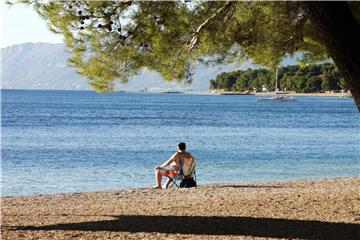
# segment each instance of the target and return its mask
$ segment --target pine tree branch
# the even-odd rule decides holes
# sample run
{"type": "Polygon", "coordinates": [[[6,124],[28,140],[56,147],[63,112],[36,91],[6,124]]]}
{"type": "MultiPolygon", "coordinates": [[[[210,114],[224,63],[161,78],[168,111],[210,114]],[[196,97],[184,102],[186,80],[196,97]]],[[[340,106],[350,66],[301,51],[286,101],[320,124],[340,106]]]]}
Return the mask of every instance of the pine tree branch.
{"type": "Polygon", "coordinates": [[[190,52],[192,51],[194,47],[198,44],[199,36],[200,33],[202,29],[214,19],[220,15],[226,15],[231,8],[235,6],[236,6],[237,3],[233,1],[229,1],[229,2],[224,5],[224,6],[220,8],[212,15],[208,18],[202,23],[200,24],[193,35],[192,40],[191,38],[189,45],[188,43],[188,48],[190,52]]]}

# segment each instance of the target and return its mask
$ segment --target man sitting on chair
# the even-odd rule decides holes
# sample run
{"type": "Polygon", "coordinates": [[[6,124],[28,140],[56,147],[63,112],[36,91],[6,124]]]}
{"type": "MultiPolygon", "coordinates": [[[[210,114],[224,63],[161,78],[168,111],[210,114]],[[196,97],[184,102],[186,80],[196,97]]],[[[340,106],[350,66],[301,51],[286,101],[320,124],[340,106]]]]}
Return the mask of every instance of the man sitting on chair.
{"type": "MultiPolygon", "coordinates": [[[[177,146],[178,147],[177,152],[172,155],[168,160],[159,166],[158,165],[155,169],[155,175],[156,185],[152,187],[156,189],[161,189],[162,187],[161,183],[162,181],[162,176],[167,176],[172,177],[177,175],[180,168],[181,160],[182,158],[184,162],[192,159],[192,155],[188,152],[186,150],[186,145],[184,142],[180,142],[177,146]],[[171,169],[165,169],[168,165],[171,169]]],[[[166,188],[168,188],[171,181],[169,178],[166,184],[166,188]]]]}

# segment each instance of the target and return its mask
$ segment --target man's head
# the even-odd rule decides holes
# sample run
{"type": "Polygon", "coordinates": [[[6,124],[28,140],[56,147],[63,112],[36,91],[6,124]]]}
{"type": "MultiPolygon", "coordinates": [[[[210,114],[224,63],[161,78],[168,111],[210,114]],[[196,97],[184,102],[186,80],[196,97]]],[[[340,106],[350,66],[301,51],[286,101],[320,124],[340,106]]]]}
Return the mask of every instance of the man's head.
{"type": "Polygon", "coordinates": [[[179,142],[181,143],[177,143],[179,144],[177,145],[179,150],[183,151],[186,150],[186,144],[183,142],[179,142]]]}

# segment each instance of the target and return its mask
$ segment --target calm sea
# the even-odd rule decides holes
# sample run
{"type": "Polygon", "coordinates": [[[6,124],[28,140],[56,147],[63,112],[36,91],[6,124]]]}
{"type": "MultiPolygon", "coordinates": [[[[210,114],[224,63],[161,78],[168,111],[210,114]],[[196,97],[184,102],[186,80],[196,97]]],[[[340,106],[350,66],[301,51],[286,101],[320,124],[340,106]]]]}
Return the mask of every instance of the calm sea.
{"type": "Polygon", "coordinates": [[[296,102],[273,103],[265,102],[256,102],[255,96],[232,96],[177,94],[152,94],[118,93],[100,95],[94,92],[72,91],[38,91],[2,90],[1,118],[2,142],[1,152],[2,162],[2,195],[21,195],[103,190],[127,188],[148,187],[154,184],[153,170],[155,165],[162,163],[176,150],[176,143],[180,141],[186,142],[189,150],[198,158],[197,179],[199,184],[232,182],[335,177],[346,176],[360,176],[360,116],[352,99],[332,97],[298,97],[296,102]]]}

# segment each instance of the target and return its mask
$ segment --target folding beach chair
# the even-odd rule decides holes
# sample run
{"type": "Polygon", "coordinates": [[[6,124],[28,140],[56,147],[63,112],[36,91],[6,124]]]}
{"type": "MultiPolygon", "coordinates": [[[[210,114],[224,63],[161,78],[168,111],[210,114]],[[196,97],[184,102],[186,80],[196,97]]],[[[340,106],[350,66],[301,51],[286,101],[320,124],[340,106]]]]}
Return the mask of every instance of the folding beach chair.
{"type": "Polygon", "coordinates": [[[167,176],[171,183],[170,182],[169,188],[175,186],[179,188],[182,187],[192,187],[196,186],[196,173],[195,169],[196,165],[195,157],[193,156],[192,158],[188,159],[183,159],[185,158],[180,159],[180,168],[177,174],[177,175],[170,177],[172,176],[167,176]],[[180,183],[177,182],[181,181],[180,182],[180,183]]]}

